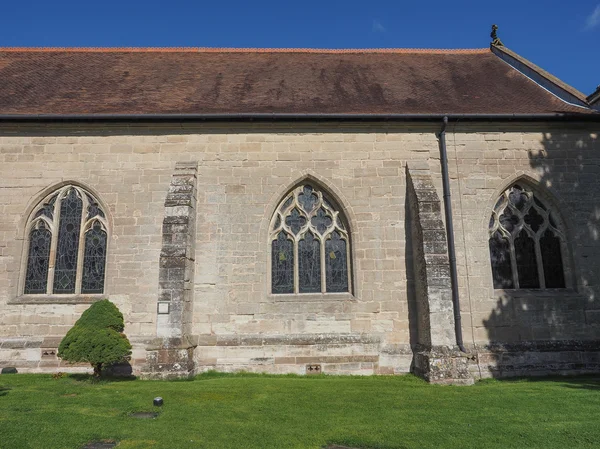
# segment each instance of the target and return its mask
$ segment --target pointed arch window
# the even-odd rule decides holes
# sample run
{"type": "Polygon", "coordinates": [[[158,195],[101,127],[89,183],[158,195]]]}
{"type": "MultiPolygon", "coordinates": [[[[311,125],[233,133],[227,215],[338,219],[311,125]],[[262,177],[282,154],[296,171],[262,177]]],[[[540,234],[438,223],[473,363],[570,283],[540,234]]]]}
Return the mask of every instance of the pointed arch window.
{"type": "Polygon", "coordinates": [[[502,193],[495,206],[489,224],[489,243],[494,289],[531,289],[566,288],[565,261],[567,250],[565,235],[558,216],[533,190],[522,184],[515,184],[502,193]]]}
{"type": "Polygon", "coordinates": [[[325,192],[310,184],[305,183],[293,189],[280,203],[271,221],[270,232],[271,254],[271,291],[275,294],[331,293],[350,292],[351,287],[350,268],[351,259],[350,238],[345,218],[339,208],[330,200],[325,192]]]}
{"type": "Polygon", "coordinates": [[[50,194],[34,209],[28,224],[27,261],[23,294],[102,294],[104,290],[107,238],[107,225],[106,216],[96,199],[88,192],[79,186],[67,185],[50,194]]]}

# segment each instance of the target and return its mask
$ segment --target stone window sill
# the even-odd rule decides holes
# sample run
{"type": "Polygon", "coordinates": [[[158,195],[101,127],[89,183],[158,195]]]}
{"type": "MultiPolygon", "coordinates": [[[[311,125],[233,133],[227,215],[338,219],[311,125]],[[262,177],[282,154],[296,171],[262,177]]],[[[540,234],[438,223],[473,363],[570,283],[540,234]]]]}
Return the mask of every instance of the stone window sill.
{"type": "Polygon", "coordinates": [[[8,301],[8,304],[90,304],[108,297],[104,294],[78,294],[80,295],[68,294],[62,295],[58,294],[54,295],[40,294],[25,294],[8,301]]]}
{"type": "Polygon", "coordinates": [[[305,293],[303,294],[270,294],[269,296],[276,302],[318,302],[341,301],[356,301],[356,299],[351,293],[305,293]]]}

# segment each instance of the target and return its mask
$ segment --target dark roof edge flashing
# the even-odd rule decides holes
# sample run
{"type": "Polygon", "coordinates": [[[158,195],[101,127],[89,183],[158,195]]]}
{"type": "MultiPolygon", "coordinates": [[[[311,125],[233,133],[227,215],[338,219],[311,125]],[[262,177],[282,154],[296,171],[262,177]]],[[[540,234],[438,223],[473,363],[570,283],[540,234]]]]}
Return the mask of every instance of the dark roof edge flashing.
{"type": "Polygon", "coordinates": [[[587,101],[591,106],[593,108],[600,111],[600,86],[598,86],[598,88],[591,94],[587,97],[587,101]]]}
{"type": "Polygon", "coordinates": [[[231,113],[209,114],[183,114],[179,113],[169,114],[0,114],[0,123],[5,122],[172,122],[176,121],[191,122],[215,122],[222,121],[239,122],[302,121],[358,121],[371,122],[394,121],[438,121],[446,117],[451,121],[585,121],[600,122],[600,113],[589,112],[580,114],[574,113],[490,114],[387,114],[383,113],[365,114],[319,113],[231,113]]]}
{"type": "Polygon", "coordinates": [[[565,102],[578,106],[589,108],[589,104],[585,95],[536,65],[506,47],[491,45],[491,51],[497,56],[518,71],[565,102]]]}

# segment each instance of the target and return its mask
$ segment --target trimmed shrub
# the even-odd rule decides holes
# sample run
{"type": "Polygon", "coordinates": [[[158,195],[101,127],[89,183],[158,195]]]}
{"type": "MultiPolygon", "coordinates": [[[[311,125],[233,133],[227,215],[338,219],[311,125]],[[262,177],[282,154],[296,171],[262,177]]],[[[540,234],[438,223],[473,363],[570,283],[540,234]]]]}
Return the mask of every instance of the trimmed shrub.
{"type": "Polygon", "coordinates": [[[116,306],[107,299],[95,302],[91,307],[84,311],[79,319],[74,326],[87,327],[109,328],[121,333],[124,329],[124,319],[122,314],[116,306]]]}
{"type": "Polygon", "coordinates": [[[95,303],[83,313],[80,318],[61,341],[58,350],[58,357],[71,362],[86,362],[91,364],[94,370],[94,376],[99,377],[102,373],[103,366],[126,361],[131,354],[131,346],[127,338],[122,332],[124,328],[123,315],[114,304],[107,300],[103,300],[95,303]]]}

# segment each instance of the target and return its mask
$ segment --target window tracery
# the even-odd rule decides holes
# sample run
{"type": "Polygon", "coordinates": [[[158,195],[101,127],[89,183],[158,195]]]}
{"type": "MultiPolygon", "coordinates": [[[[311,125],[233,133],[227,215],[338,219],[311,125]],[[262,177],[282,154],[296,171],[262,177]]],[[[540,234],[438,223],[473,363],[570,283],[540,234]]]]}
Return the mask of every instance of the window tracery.
{"type": "Polygon", "coordinates": [[[104,286],[107,240],[107,226],[106,217],[97,200],[90,194],[80,187],[69,184],[48,195],[33,211],[32,218],[28,224],[28,242],[26,271],[23,294],[99,294],[104,292],[104,286]]]}
{"type": "Polygon", "coordinates": [[[327,293],[350,292],[350,252],[349,235],[341,212],[335,208],[324,192],[309,184],[302,184],[291,191],[280,203],[271,221],[270,241],[271,245],[271,292],[277,294],[310,293],[327,293]]]}
{"type": "Polygon", "coordinates": [[[489,224],[489,243],[494,289],[523,289],[566,288],[564,258],[566,254],[566,241],[556,214],[540,200],[532,190],[521,184],[515,184],[502,193],[495,206],[489,224]]]}

